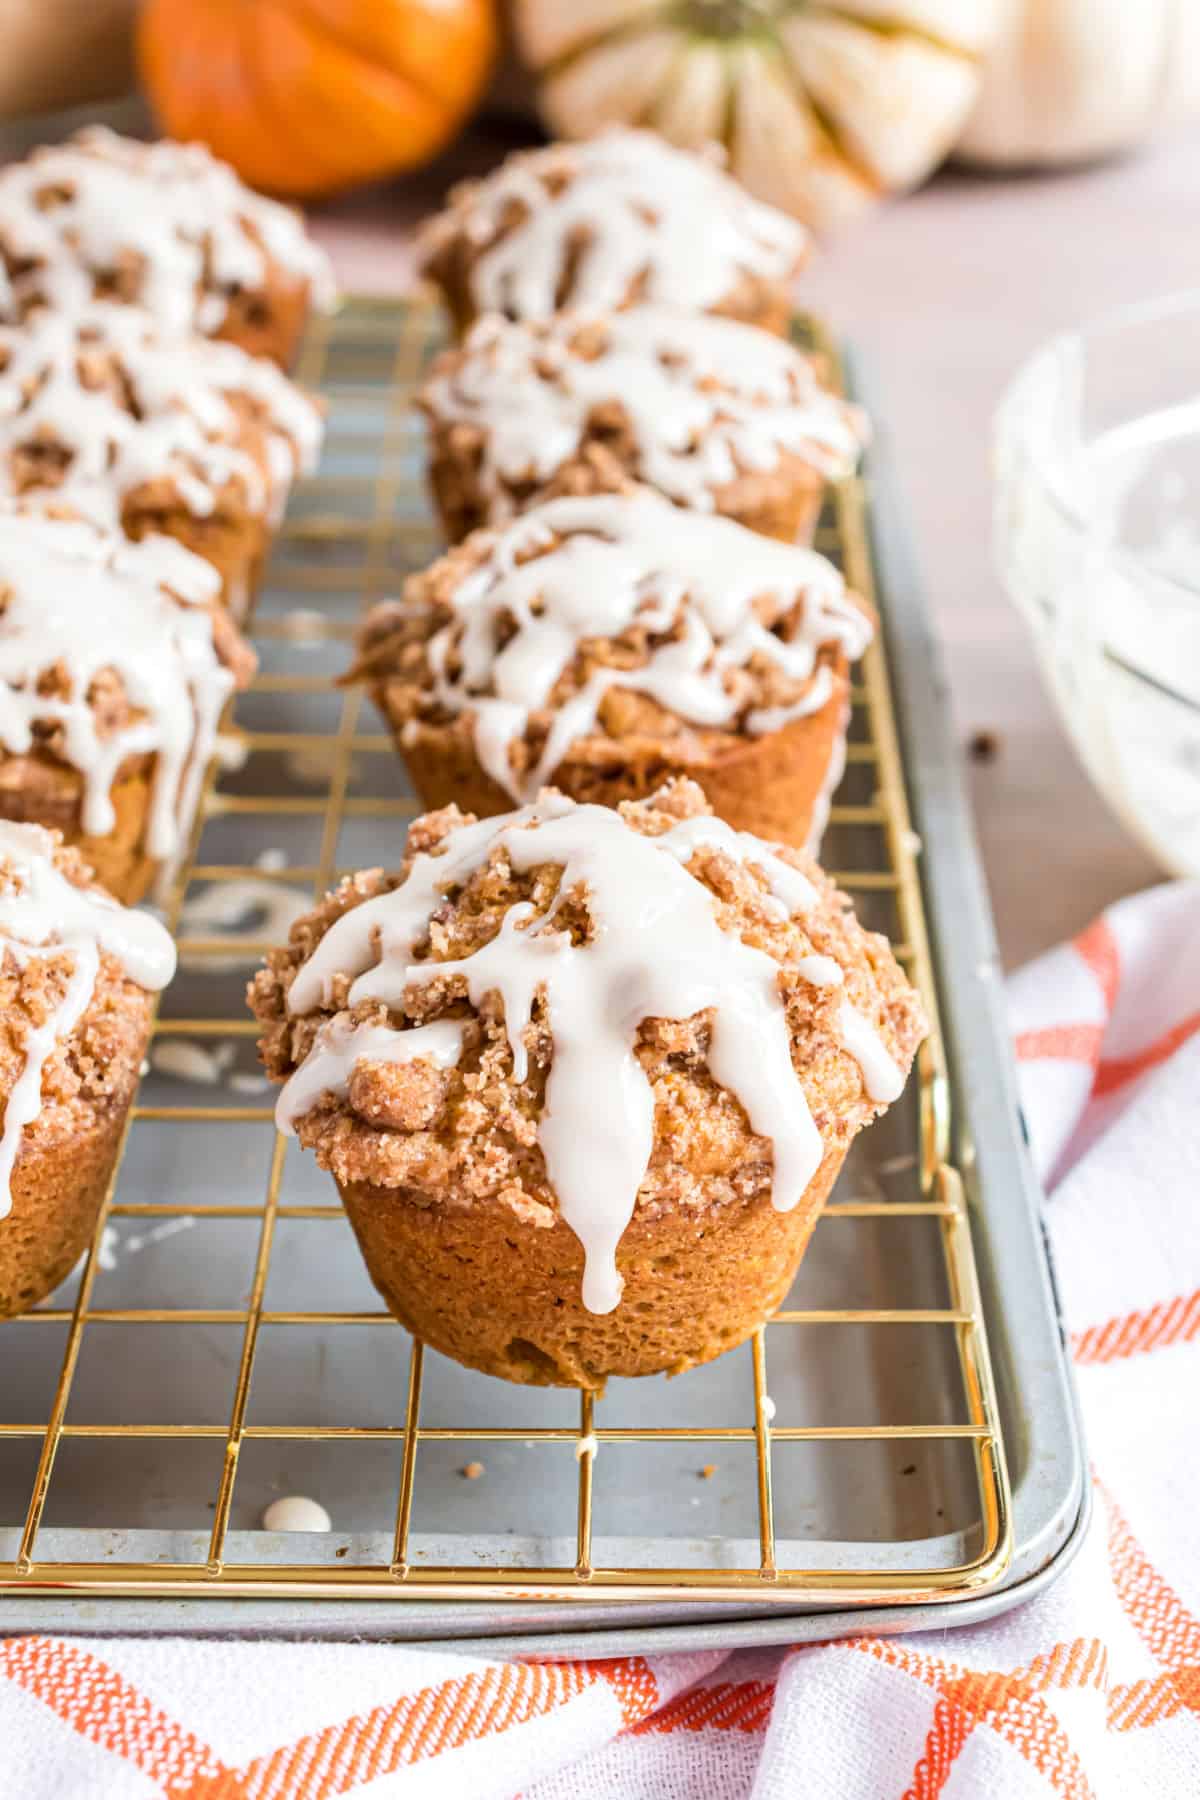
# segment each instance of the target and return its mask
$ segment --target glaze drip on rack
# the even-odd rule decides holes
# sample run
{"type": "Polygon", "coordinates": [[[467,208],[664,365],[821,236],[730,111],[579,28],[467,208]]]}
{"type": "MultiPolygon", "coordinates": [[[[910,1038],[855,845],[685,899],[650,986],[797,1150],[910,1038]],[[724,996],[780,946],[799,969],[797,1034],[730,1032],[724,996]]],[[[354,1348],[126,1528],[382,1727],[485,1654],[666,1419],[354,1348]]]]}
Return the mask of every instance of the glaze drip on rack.
{"type": "Polygon", "coordinates": [[[773,470],[784,452],[802,456],[832,479],[851,472],[867,431],[863,415],[820,384],[811,358],[780,338],[736,321],[652,306],[640,306],[602,318],[566,313],[539,327],[489,316],[476,324],[465,341],[461,360],[434,376],[422,392],[422,402],[434,420],[477,425],[483,432],[481,478],[495,523],[513,515],[511,487],[523,482],[545,483],[580,450],[597,409],[619,405],[636,444],[638,477],[682,505],[713,511],[716,492],[745,472],[773,470]]]}
{"type": "Polygon", "coordinates": [[[832,695],[832,676],[818,660],[821,648],[838,646],[849,659],[861,656],[871,638],[871,625],[832,564],[813,551],[770,540],[723,518],[680,510],[647,489],[633,494],[557,499],[534,508],[495,536],[485,561],[463,579],[451,600],[454,617],[427,645],[434,698],[451,714],[470,712],[479,764],[515,800],[528,803],[550,779],[572,744],[593,730],[606,693],[619,686],[645,695],[692,724],[742,728],[754,736],[821,709],[832,695]],[[635,625],[669,637],[637,668],[596,667],[577,692],[554,709],[551,692],[587,639],[612,639],[635,625]],[[730,678],[754,659],[765,659],[803,691],[786,708],[748,709],[730,678]],[[509,751],[526,732],[533,714],[550,707],[554,716],[537,764],[522,775],[514,769],[509,751]],[[778,614],[798,614],[786,636],[763,625],[755,606],[768,599],[778,614]]]}
{"type": "Polygon", "coordinates": [[[175,971],[175,949],[170,935],[152,915],[120,906],[100,890],[76,887],[54,863],[55,839],[40,827],[0,821],[0,960],[9,955],[23,968],[36,957],[70,956],[73,968],[62,998],[41,1023],[25,1026],[22,1068],[5,1099],[0,1141],[0,1220],[11,1211],[11,1178],[25,1128],[39,1116],[43,1070],[56,1045],[70,1036],[92,1000],[102,953],[114,957],[128,978],[151,992],[165,987],[175,971]]]}
{"type": "Polygon", "coordinates": [[[645,302],[701,309],[722,301],[747,275],[782,281],[790,278],[805,257],[809,241],[807,230],[782,212],[755,201],[709,157],[676,150],[652,131],[611,130],[579,144],[561,144],[511,157],[492,176],[467,188],[448,210],[426,226],[422,244],[427,257],[462,233],[488,244],[473,266],[471,280],[477,308],[527,319],[547,319],[559,310],[563,275],[570,269],[569,305],[598,310],[618,309],[636,293],[645,302]]]}
{"type": "MultiPolygon", "coordinates": [[[[372,1002],[398,1010],[410,990],[459,975],[475,1008],[491,993],[500,995],[515,1080],[528,1077],[526,1033],[540,999],[554,1046],[537,1138],[562,1217],[584,1249],[583,1303],[597,1314],[614,1310],[622,1292],[615,1256],[649,1163],[654,1137],[654,1093],[635,1052],[642,1021],[710,1015],[708,1066],[715,1081],[739,1099],[753,1130],[773,1147],[772,1202],[782,1212],[795,1207],[820,1165],[825,1150],[793,1063],[778,961],[718,922],[714,894],[687,866],[699,846],[711,846],[758,871],[778,919],[805,912],[817,899],[808,877],[768,846],[709,817],[683,820],[659,836],[642,835],[611,809],[574,803],[549,791],[533,807],[452,829],[437,854],[418,854],[400,886],[351,909],[335,921],[293,980],[287,1003],[293,1016],[327,1004],[335,977],[351,976],[346,1009],[372,1002]],[[562,869],[557,898],[541,917],[527,901],[510,906],[495,937],[460,961],[413,960],[447,891],[461,884],[499,852],[517,873],[552,864],[562,869]],[[585,894],[591,935],[579,944],[556,921],[567,894],[585,894]]],[[[407,1038],[409,1055],[429,1055],[442,1068],[455,1061],[452,1019],[405,1031],[351,1022],[348,1010],[329,1022],[278,1100],[277,1123],[287,1132],[324,1092],[345,1094],[357,1059],[396,1060],[407,1038]]],[[[846,1007],[842,1041],[861,1067],[870,1099],[894,1098],[902,1079],[871,1023],[846,1007]]]]}
{"type": "Polygon", "coordinates": [[[169,539],[149,538],[136,545],[84,523],[21,514],[0,515],[0,744],[10,757],[28,755],[47,727],[53,733],[52,753],[80,772],[83,784],[81,819],[86,834],[105,837],[116,823],[111,791],[121,765],[130,757],[153,755],[155,761],[146,840],[148,854],[160,860],[173,854],[190,819],[234,677],[217,655],[212,608],[221,584],[213,567],[169,539]],[[131,714],[127,721],[110,728],[97,704],[97,681],[109,671],[118,676],[131,714]]]}

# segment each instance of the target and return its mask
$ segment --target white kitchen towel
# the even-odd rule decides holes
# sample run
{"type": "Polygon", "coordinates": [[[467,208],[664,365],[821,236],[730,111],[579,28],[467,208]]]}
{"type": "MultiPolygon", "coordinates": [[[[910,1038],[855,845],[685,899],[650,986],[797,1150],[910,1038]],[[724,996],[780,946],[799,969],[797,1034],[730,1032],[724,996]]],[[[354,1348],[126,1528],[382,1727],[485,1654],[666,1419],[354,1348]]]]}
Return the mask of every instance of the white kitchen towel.
{"type": "Polygon", "coordinates": [[[474,1661],[405,1648],[24,1637],[0,1643],[0,1797],[4,1800],[149,1800],[327,1800],[342,1793],[454,1800],[828,1800],[1088,1800],[1195,1800],[1200,1791],[1200,885],[1173,884],[1129,900],[1012,980],[1011,1001],[1023,1100],[1036,1161],[1051,1187],[1048,1215],[1086,1420],[1096,1500],[1094,1524],[1075,1564],[1041,1597],[991,1623],[905,1637],[868,1637],[780,1652],[651,1657],[551,1665],[474,1661]]]}

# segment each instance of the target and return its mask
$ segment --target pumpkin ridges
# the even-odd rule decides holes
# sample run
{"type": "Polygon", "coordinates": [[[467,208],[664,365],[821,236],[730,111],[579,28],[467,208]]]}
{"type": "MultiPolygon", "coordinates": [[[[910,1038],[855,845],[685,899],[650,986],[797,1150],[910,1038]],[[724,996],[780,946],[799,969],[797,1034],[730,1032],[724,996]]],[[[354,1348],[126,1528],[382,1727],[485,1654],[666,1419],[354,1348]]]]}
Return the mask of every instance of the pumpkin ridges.
{"type": "MultiPolygon", "coordinates": [[[[282,9],[267,0],[267,4],[247,13],[247,33],[249,44],[245,54],[255,100],[250,120],[254,142],[251,149],[256,161],[246,170],[251,179],[275,192],[297,191],[294,187],[299,148],[286,107],[282,105],[272,56],[263,54],[262,27],[265,14],[285,11],[289,0],[283,0],[282,9]],[[266,160],[262,161],[264,146],[267,152],[266,160]]],[[[323,162],[319,168],[311,166],[305,171],[304,187],[300,191],[307,195],[324,193],[336,184],[336,177],[323,162]]],[[[314,151],[305,144],[305,153],[312,159],[314,151]]]]}
{"type": "MultiPolygon", "coordinates": [[[[532,17],[536,9],[512,6],[511,22],[517,50],[527,65],[539,71],[555,68],[582,49],[622,33],[650,30],[662,25],[678,25],[678,0],[615,0],[604,0],[601,9],[609,15],[600,24],[577,26],[578,8],[572,14],[570,34],[564,31],[560,14],[532,17]],[[547,42],[557,47],[547,49],[547,42]]],[[[585,13],[594,12],[596,6],[592,3],[583,7],[585,13]]]]}
{"type": "Polygon", "coordinates": [[[780,39],[779,46],[781,70],[798,103],[803,105],[810,115],[819,137],[824,139],[831,152],[845,163],[853,178],[872,196],[879,197],[885,191],[877,174],[859,158],[853,145],[846,140],[835,119],[803,81],[786,44],[780,39]]]}
{"type": "MultiPolygon", "coordinates": [[[[853,26],[880,38],[904,36],[913,38],[932,49],[976,67],[985,52],[957,44],[924,27],[899,19],[875,19],[855,13],[836,3],[823,5],[821,0],[798,0],[792,5],[783,4],[765,20],[760,35],[763,39],[777,39],[779,22],[790,15],[803,12],[853,26]]],[[[663,0],[659,6],[629,16],[615,24],[592,31],[540,65],[539,76],[558,75],[569,62],[617,39],[640,35],[662,26],[673,27],[679,32],[685,48],[690,39],[703,37],[707,34],[690,26],[681,16],[680,0],[663,0]]],[[[516,21],[517,37],[521,40],[520,13],[516,21]]]]}
{"type": "MultiPolygon", "coordinates": [[[[668,1],[652,14],[646,13],[590,35],[543,64],[536,72],[539,78],[552,80],[569,69],[570,65],[596,51],[619,43],[623,40],[637,38],[666,29],[679,29],[675,21],[676,7],[668,1]]],[[[686,37],[681,33],[680,53],[686,53],[688,46],[686,37]]]]}
{"type": "MultiPolygon", "coordinates": [[[[295,192],[296,146],[287,142],[288,126],[276,109],[273,87],[262,71],[256,33],[261,11],[231,0],[237,23],[230,29],[227,17],[231,6],[217,0],[222,16],[215,20],[201,7],[191,15],[199,48],[190,65],[197,79],[181,82],[169,77],[159,85],[152,82],[149,65],[143,62],[148,83],[157,96],[155,104],[163,124],[174,134],[180,92],[190,97],[194,135],[202,135],[217,155],[224,157],[255,187],[275,193],[295,192]],[[213,79],[221,67],[241,78],[241,95],[213,94],[213,79]],[[219,52],[224,45],[225,55],[213,55],[214,38],[219,52]]],[[[170,55],[175,57],[178,38],[172,17],[170,55]]],[[[172,0],[164,0],[158,11],[173,14],[172,0]]],[[[181,55],[170,69],[189,67],[181,55]]],[[[143,18],[155,11],[154,0],[149,0],[143,18]]]]}
{"type": "Polygon", "coordinates": [[[411,130],[414,119],[423,145],[432,153],[453,127],[453,120],[443,119],[437,102],[400,74],[365,63],[362,58],[312,37],[311,29],[286,4],[264,7],[254,15],[260,67],[266,72],[272,115],[278,120],[288,158],[306,155],[321,169],[311,171],[309,192],[326,191],[349,181],[374,178],[395,167],[394,142],[390,124],[397,110],[404,111],[411,130]],[[347,91],[354,93],[354,138],[347,134],[335,102],[347,91]]]}
{"type": "Polygon", "coordinates": [[[907,37],[926,44],[931,48],[975,64],[979,63],[995,36],[995,20],[974,47],[952,40],[928,26],[904,16],[875,16],[857,11],[852,0],[799,0],[798,4],[780,8],[783,13],[803,10],[815,16],[834,18],[881,37],[907,37]]]}
{"type": "MultiPolygon", "coordinates": [[[[690,93],[681,92],[673,109],[670,87],[670,75],[660,84],[649,119],[672,141],[683,147],[701,149],[705,144],[728,137],[731,123],[731,94],[727,68],[719,50],[713,45],[712,54],[716,61],[719,90],[715,97],[721,115],[713,129],[689,127],[686,131],[680,129],[674,116],[676,109],[681,120],[696,113],[700,96],[693,83],[690,93]]],[[[671,67],[671,73],[678,69],[677,82],[681,87],[686,80],[689,61],[694,61],[698,54],[694,46],[679,43],[671,67]]]]}
{"type": "MultiPolygon", "coordinates": [[[[203,139],[210,102],[209,90],[198,90],[193,83],[169,81],[159,31],[158,8],[153,0],[148,0],[139,13],[136,30],[136,58],[145,82],[157,95],[155,106],[161,123],[170,135],[181,140],[203,139]]],[[[172,60],[178,67],[212,67],[208,51],[212,24],[206,12],[185,9],[180,20],[171,22],[170,43],[172,60]]],[[[247,15],[236,0],[211,0],[227,19],[229,52],[220,62],[229,74],[242,77],[242,94],[228,94],[223,98],[234,107],[244,104],[250,92],[244,53],[238,46],[247,15]]]]}
{"type": "Polygon", "coordinates": [[[589,135],[589,125],[598,128],[617,119],[629,125],[652,122],[657,100],[680,54],[672,45],[671,34],[657,32],[648,37],[642,32],[633,46],[620,34],[598,49],[604,64],[604,82],[592,99],[601,110],[601,117],[591,118],[583,96],[576,94],[577,66],[569,62],[547,79],[543,95],[547,117],[552,127],[560,123],[564,134],[589,135]],[[625,60],[631,48],[637,60],[634,70],[627,70],[625,60]]]}
{"type": "MultiPolygon", "coordinates": [[[[290,0],[256,0],[255,6],[243,8],[242,53],[252,100],[246,122],[246,173],[256,184],[278,193],[292,191],[299,146],[285,108],[281,108],[273,58],[263,56],[263,24],[275,14],[285,18],[290,0]]],[[[330,179],[327,168],[322,174],[311,168],[307,173],[305,192],[326,192],[330,179]]]]}
{"type": "Polygon", "coordinates": [[[310,18],[314,30],[327,34],[338,45],[370,66],[377,59],[403,67],[405,79],[421,94],[444,105],[458,107],[467,104],[490,67],[497,40],[493,13],[487,5],[473,5],[469,22],[422,0],[398,8],[369,7],[361,22],[368,29],[358,32],[359,14],[343,0],[290,0],[291,8],[310,18]],[[395,19],[395,29],[388,29],[388,19],[395,19]]]}
{"type": "Polygon", "coordinates": [[[582,137],[610,122],[629,120],[637,97],[621,88],[606,60],[618,45],[635,71],[638,47],[672,32],[679,49],[645,117],[670,140],[691,148],[696,140],[690,89],[731,153],[731,167],[753,193],[819,227],[857,211],[887,190],[912,186],[943,159],[966,117],[979,82],[980,51],[994,23],[995,0],[760,0],[760,7],[716,18],[682,0],[630,7],[629,0],[577,0],[578,12],[561,7],[561,0],[513,0],[517,41],[543,48],[529,59],[542,80],[543,113],[568,136],[582,137]],[[715,118],[718,83],[727,84],[726,119],[715,118]],[[794,41],[812,32],[812,56],[797,55],[794,41]]]}
{"type": "MultiPolygon", "coordinates": [[[[803,184],[812,196],[837,186],[843,195],[850,189],[858,200],[877,197],[879,190],[840,149],[829,125],[807,91],[799,88],[787,58],[781,54],[774,57],[766,70],[758,72],[770,78],[779,92],[785,92],[800,112],[808,128],[813,146],[803,162],[813,169],[813,179],[803,184]]],[[[732,163],[736,171],[743,172],[748,160],[758,154],[751,132],[761,140],[768,109],[760,100],[750,116],[745,107],[744,77],[733,90],[734,119],[730,134],[732,163]]],[[[781,203],[774,196],[771,203],[781,203]]]]}
{"type": "Polygon", "coordinates": [[[491,0],[339,0],[335,9],[318,0],[145,0],[138,31],[138,59],[149,94],[169,130],[206,141],[252,183],[288,195],[316,195],[399,170],[432,154],[448,140],[482,87],[497,39],[491,0]]]}
{"type": "Polygon", "coordinates": [[[814,12],[791,24],[784,42],[798,82],[829,127],[843,156],[879,190],[904,190],[928,170],[930,151],[947,154],[976,88],[969,64],[931,48],[925,41],[899,36],[882,44],[846,17],[837,20],[814,12]],[[911,100],[915,93],[922,96],[923,108],[919,118],[911,100]]]}
{"type": "Polygon", "coordinates": [[[654,129],[654,121],[657,116],[661,98],[668,86],[673,69],[682,56],[682,50],[678,48],[670,58],[667,66],[644,103],[639,109],[636,117],[630,123],[641,128],[654,129]]]}

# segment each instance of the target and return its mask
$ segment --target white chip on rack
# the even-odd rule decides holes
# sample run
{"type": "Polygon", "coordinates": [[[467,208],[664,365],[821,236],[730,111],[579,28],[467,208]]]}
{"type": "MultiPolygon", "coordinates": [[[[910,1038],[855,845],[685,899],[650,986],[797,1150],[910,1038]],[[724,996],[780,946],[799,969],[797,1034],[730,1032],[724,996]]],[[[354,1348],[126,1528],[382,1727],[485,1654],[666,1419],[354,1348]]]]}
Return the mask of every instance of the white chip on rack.
{"type": "Polygon", "coordinates": [[[262,1527],[267,1530],[285,1532],[328,1532],[333,1528],[330,1516],[320,1503],[306,1496],[287,1496],[269,1504],[262,1515],[262,1527]]]}

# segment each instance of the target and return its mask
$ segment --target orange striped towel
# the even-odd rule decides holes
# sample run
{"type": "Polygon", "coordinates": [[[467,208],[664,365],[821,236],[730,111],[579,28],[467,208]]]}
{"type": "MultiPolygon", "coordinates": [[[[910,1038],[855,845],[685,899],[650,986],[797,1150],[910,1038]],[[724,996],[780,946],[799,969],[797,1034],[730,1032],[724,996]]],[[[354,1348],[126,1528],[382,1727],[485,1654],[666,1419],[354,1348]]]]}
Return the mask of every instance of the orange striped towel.
{"type": "Polygon", "coordinates": [[[1175,884],[1129,900],[1010,985],[1023,1098],[1036,1160],[1053,1187],[1047,1214],[1077,1362],[1096,1484],[1096,1520],[1078,1560],[1042,1597],[992,1623],[910,1638],[866,1638],[793,1650],[534,1665],[498,1664],[397,1647],[26,1638],[0,1643],[0,1800],[170,1796],[172,1800],[324,1800],[343,1794],[448,1800],[808,1800],[1046,1800],[1196,1800],[1200,1786],[1200,885],[1175,884]]]}

